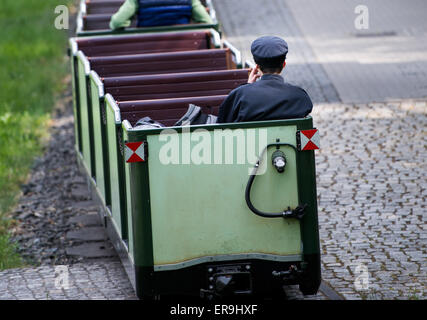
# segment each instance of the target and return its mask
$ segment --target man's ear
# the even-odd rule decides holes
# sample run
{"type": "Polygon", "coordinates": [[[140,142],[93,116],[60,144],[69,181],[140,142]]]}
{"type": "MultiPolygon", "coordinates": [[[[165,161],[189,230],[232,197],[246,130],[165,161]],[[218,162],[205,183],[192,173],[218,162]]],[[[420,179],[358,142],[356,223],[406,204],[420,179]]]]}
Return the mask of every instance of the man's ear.
{"type": "Polygon", "coordinates": [[[283,64],[283,68],[285,68],[286,64],[286,59],[283,64]]]}

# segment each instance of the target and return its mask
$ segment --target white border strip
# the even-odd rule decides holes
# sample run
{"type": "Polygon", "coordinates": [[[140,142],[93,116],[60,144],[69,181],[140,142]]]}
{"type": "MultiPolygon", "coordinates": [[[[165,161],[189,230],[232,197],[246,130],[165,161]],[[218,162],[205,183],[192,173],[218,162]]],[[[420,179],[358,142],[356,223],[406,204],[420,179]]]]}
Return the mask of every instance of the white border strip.
{"type": "Polygon", "coordinates": [[[104,86],[99,76],[96,72],[92,70],[89,75],[90,79],[92,79],[95,83],[98,89],[99,97],[99,98],[103,98],[105,93],[104,92],[104,86]]]}
{"type": "Polygon", "coordinates": [[[116,124],[120,124],[121,123],[121,119],[120,110],[116,102],[113,98],[111,94],[107,93],[105,96],[105,100],[106,100],[108,105],[112,108],[114,113],[115,121],[116,124]]]}
{"type": "Polygon", "coordinates": [[[82,14],[86,14],[87,12],[86,0],[81,0],[80,5],[80,11],[82,14]]]}
{"type": "Polygon", "coordinates": [[[242,61],[241,52],[230,43],[229,41],[225,40],[224,39],[224,43],[223,41],[225,47],[230,49],[233,54],[234,55],[236,60],[235,63],[238,65],[242,65],[242,61]]]}
{"type": "Polygon", "coordinates": [[[81,33],[83,29],[83,15],[81,11],[79,11],[78,15],[77,13],[76,24],[76,34],[81,33]]]}
{"type": "Polygon", "coordinates": [[[131,131],[133,128],[130,122],[126,119],[124,121],[123,119],[122,125],[123,129],[125,129],[127,131],[131,131]]]}
{"type": "Polygon", "coordinates": [[[209,12],[211,17],[214,24],[217,24],[218,22],[216,15],[216,12],[214,8],[213,4],[211,0],[206,0],[207,7],[209,8],[209,12]]]}
{"type": "Polygon", "coordinates": [[[90,69],[90,64],[87,58],[81,50],[80,49],[77,53],[77,58],[82,62],[84,66],[85,73],[86,77],[87,75],[88,77],[91,70],[90,69]]]}
{"type": "Polygon", "coordinates": [[[75,39],[74,37],[69,39],[69,45],[71,52],[71,56],[75,56],[77,55],[78,47],[76,40],[76,37],[75,39]]]}
{"type": "Polygon", "coordinates": [[[219,33],[214,29],[209,29],[210,33],[213,38],[213,42],[215,47],[217,48],[221,48],[221,38],[219,33]]]}

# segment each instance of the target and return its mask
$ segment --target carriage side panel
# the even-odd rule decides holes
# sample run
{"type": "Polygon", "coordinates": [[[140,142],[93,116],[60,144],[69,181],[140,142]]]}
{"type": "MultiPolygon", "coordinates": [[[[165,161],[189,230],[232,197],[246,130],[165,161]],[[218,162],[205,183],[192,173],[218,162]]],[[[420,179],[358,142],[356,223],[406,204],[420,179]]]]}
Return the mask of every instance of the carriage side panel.
{"type": "Polygon", "coordinates": [[[110,195],[111,203],[110,210],[115,227],[122,240],[128,239],[127,230],[126,203],[125,197],[124,166],[122,136],[120,113],[111,96],[107,95],[105,102],[106,119],[107,123],[106,128],[106,134],[108,149],[109,172],[110,184],[110,195]]]}
{"type": "Polygon", "coordinates": [[[86,74],[86,69],[84,63],[80,57],[78,59],[78,82],[79,106],[80,120],[81,142],[81,150],[83,158],[83,163],[87,172],[89,176],[92,176],[91,157],[89,127],[88,99],[87,90],[87,84],[88,78],[86,74]]]}

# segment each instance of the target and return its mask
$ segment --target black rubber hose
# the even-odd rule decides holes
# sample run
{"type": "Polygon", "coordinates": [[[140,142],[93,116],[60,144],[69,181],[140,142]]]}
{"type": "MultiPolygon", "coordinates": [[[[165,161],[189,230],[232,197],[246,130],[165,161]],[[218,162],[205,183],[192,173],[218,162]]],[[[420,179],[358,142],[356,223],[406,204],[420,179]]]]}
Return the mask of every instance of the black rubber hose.
{"type": "Polygon", "coordinates": [[[250,193],[253,182],[256,175],[252,174],[249,179],[246,187],[245,194],[245,198],[247,205],[251,211],[255,213],[257,215],[262,217],[271,218],[283,217],[283,213],[268,213],[260,211],[254,207],[250,199],[250,193]]]}
{"type": "Polygon", "coordinates": [[[285,211],[277,213],[270,213],[261,211],[255,208],[251,201],[250,197],[250,193],[256,174],[264,153],[269,147],[274,146],[278,147],[279,146],[288,146],[292,147],[295,151],[297,151],[296,147],[294,145],[285,143],[274,143],[266,146],[261,153],[261,154],[254,168],[254,170],[250,176],[246,187],[245,194],[245,198],[247,205],[252,212],[259,216],[267,218],[272,218],[285,217],[285,211]]]}

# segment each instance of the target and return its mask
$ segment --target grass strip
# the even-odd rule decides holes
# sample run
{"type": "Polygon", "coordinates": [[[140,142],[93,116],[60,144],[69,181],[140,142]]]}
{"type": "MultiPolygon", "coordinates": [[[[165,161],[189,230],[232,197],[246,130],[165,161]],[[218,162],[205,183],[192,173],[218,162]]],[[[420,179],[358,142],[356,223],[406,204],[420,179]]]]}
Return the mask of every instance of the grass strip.
{"type": "Polygon", "coordinates": [[[55,99],[65,88],[64,78],[69,71],[66,53],[66,47],[68,34],[67,30],[56,30],[54,23],[56,18],[55,9],[58,5],[71,5],[72,1],[68,0],[1,0],[0,7],[0,138],[0,270],[15,267],[20,267],[24,263],[9,240],[10,234],[9,230],[13,222],[8,214],[18,200],[21,184],[27,180],[34,158],[41,155],[46,144],[51,116],[51,112],[55,104],[55,99]]]}

